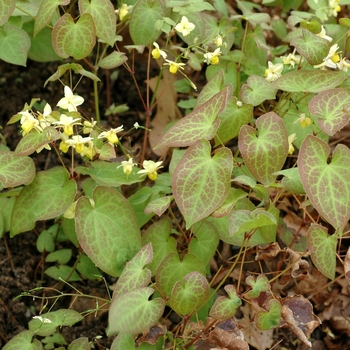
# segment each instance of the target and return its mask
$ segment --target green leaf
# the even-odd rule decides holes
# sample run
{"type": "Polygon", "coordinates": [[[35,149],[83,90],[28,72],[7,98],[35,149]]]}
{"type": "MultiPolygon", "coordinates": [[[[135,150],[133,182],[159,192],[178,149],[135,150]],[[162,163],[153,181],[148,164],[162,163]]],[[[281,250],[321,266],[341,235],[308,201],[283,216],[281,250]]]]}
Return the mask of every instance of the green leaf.
{"type": "Polygon", "coordinates": [[[90,347],[89,341],[87,337],[82,337],[77,339],[76,339],[72,341],[70,345],[68,346],[68,350],[88,350],[92,349],[90,347]]]}
{"type": "Polygon", "coordinates": [[[108,337],[119,333],[138,334],[146,331],[154,325],[155,325],[163,313],[165,305],[163,299],[157,298],[149,301],[149,297],[153,294],[154,289],[147,287],[134,290],[120,296],[113,301],[109,309],[109,324],[107,332],[108,337]]]}
{"type": "Polygon", "coordinates": [[[205,275],[206,271],[204,266],[200,259],[194,255],[189,253],[190,254],[185,255],[182,261],[180,261],[180,258],[177,252],[170,253],[164,258],[159,267],[156,274],[156,282],[159,289],[166,297],[170,297],[173,288],[176,282],[181,281],[189,272],[197,271],[204,275],[205,275]]]}
{"type": "Polygon", "coordinates": [[[16,0],[5,0],[0,2],[0,26],[1,26],[7,22],[12,14],[15,8],[16,2],[16,0]]]}
{"type": "Polygon", "coordinates": [[[297,70],[295,71],[289,72],[283,75],[279,78],[271,83],[275,88],[285,91],[290,92],[304,92],[317,93],[328,90],[332,89],[342,84],[346,76],[344,71],[316,70],[297,70]]]}
{"type": "Polygon", "coordinates": [[[189,247],[189,252],[197,256],[202,262],[204,266],[208,266],[215,253],[219,243],[219,236],[217,231],[215,227],[210,223],[206,221],[194,225],[193,231],[195,235],[191,240],[189,247]]]}
{"type": "Polygon", "coordinates": [[[49,170],[37,173],[33,182],[29,185],[24,187],[20,193],[17,199],[13,209],[11,225],[11,238],[20,233],[33,229],[37,220],[45,220],[54,218],[62,214],[67,210],[74,200],[76,194],[77,186],[75,181],[69,179],[69,173],[63,167],[56,167],[49,170]]]}
{"type": "Polygon", "coordinates": [[[257,75],[253,75],[248,78],[246,83],[242,86],[241,91],[241,98],[244,103],[249,104],[255,106],[259,105],[266,100],[272,99],[273,100],[276,98],[277,88],[275,87],[263,77],[257,75]]]}
{"type": "Polygon", "coordinates": [[[121,65],[126,62],[128,58],[127,57],[124,52],[113,51],[112,53],[105,57],[100,61],[99,60],[98,66],[104,69],[110,69],[115,68],[121,65]]]}
{"type": "Polygon", "coordinates": [[[0,214],[0,238],[2,237],[5,232],[9,232],[11,228],[11,217],[13,208],[16,198],[14,197],[0,197],[0,209],[1,207],[0,214]]]}
{"type": "Polygon", "coordinates": [[[336,229],[343,230],[350,217],[350,170],[349,166],[350,162],[350,149],[344,145],[339,144],[335,147],[331,161],[327,160],[330,154],[330,149],[327,143],[312,135],[308,135],[301,146],[298,159],[298,167],[300,178],[306,193],[312,204],[323,218],[331,224],[336,229]]]}
{"type": "Polygon", "coordinates": [[[112,46],[114,45],[116,34],[116,24],[117,20],[115,10],[113,5],[110,0],[79,0],[79,10],[81,15],[88,13],[92,16],[96,30],[96,34],[98,38],[112,46]]]}
{"type": "Polygon", "coordinates": [[[291,41],[290,45],[295,46],[299,54],[300,54],[307,60],[310,65],[316,65],[322,63],[324,58],[328,55],[329,50],[330,46],[330,42],[327,40],[322,38],[303,28],[302,31],[302,35],[295,38],[291,41]]]}
{"type": "Polygon", "coordinates": [[[258,275],[256,279],[252,276],[248,276],[246,279],[246,284],[252,287],[252,288],[253,289],[246,293],[247,298],[257,298],[259,297],[261,292],[265,292],[269,290],[270,286],[269,281],[265,275],[258,275]]]}
{"type": "Polygon", "coordinates": [[[31,158],[24,156],[20,156],[13,152],[9,151],[0,151],[0,180],[1,184],[5,187],[15,187],[23,184],[26,185],[30,184],[34,180],[35,174],[35,166],[33,161],[31,158]]]}
{"type": "Polygon", "coordinates": [[[224,86],[224,72],[221,68],[216,74],[211,77],[205,86],[204,86],[196,100],[196,103],[195,108],[196,108],[208,101],[215,95],[222,91],[224,86]]]}
{"type": "Polygon", "coordinates": [[[80,74],[87,77],[92,80],[96,82],[99,82],[100,80],[96,75],[90,72],[85,70],[80,64],[74,63],[69,63],[58,66],[57,70],[52,76],[47,79],[44,85],[44,87],[46,86],[48,82],[52,82],[57,80],[62,76],[68,71],[71,70],[76,74],[80,74]]]}
{"type": "Polygon", "coordinates": [[[216,210],[212,213],[213,218],[214,217],[219,218],[228,214],[239,199],[246,197],[248,195],[245,191],[231,187],[227,196],[223,204],[216,210]]]}
{"type": "Polygon", "coordinates": [[[230,218],[230,223],[229,232],[231,236],[243,234],[246,232],[250,232],[260,227],[272,225],[277,223],[275,217],[270,213],[264,209],[258,208],[253,211],[245,210],[237,210],[232,212],[230,218]]]}
{"type": "Polygon", "coordinates": [[[82,280],[78,274],[72,267],[65,265],[59,265],[58,267],[54,266],[49,267],[45,270],[45,274],[54,279],[59,281],[61,280],[73,282],[74,281],[80,281],[82,280]]]}
{"type": "Polygon", "coordinates": [[[7,343],[3,348],[3,350],[19,350],[17,349],[26,350],[42,350],[43,348],[42,344],[39,340],[35,339],[32,341],[33,335],[34,337],[34,332],[30,330],[26,330],[21,332],[15,336],[9,341],[7,343]]]}
{"type": "Polygon", "coordinates": [[[232,86],[228,86],[219,92],[206,102],[202,104],[184,118],[180,120],[169,129],[165,133],[162,139],[155,149],[166,146],[169,147],[183,147],[192,145],[199,140],[204,139],[209,140],[214,137],[220,123],[217,119],[217,116],[224,111],[228,97],[232,92],[232,86]]]}
{"type": "Polygon", "coordinates": [[[158,268],[163,259],[171,252],[177,252],[177,243],[174,237],[170,236],[172,227],[171,219],[165,217],[149,226],[142,236],[142,244],[145,245],[148,243],[152,243],[153,251],[153,261],[146,266],[151,270],[153,276],[155,275],[158,268]]]}
{"type": "Polygon", "coordinates": [[[79,258],[79,260],[76,266],[77,271],[82,275],[82,277],[87,279],[94,280],[98,279],[101,275],[101,273],[94,263],[91,260],[87,255],[81,254],[79,258]]]}
{"type": "Polygon", "coordinates": [[[36,241],[36,246],[38,251],[42,253],[42,252],[46,251],[47,252],[53,252],[55,249],[55,242],[53,237],[50,231],[46,230],[43,230],[38,237],[36,241]]]}
{"type": "Polygon", "coordinates": [[[134,335],[132,334],[123,333],[119,333],[112,343],[110,350],[124,350],[126,349],[131,350],[135,350],[135,346],[134,335]]]}
{"type": "Polygon", "coordinates": [[[332,136],[338,131],[344,127],[348,122],[350,118],[350,91],[347,89],[338,88],[321,92],[310,101],[309,106],[309,112],[318,117],[318,124],[323,131],[329,135],[332,136]]]}
{"type": "Polygon", "coordinates": [[[166,196],[157,199],[153,201],[148,203],[145,209],[145,214],[149,214],[154,213],[160,216],[167,210],[170,205],[170,204],[174,198],[173,196],[166,196]]]}
{"type": "Polygon", "coordinates": [[[166,16],[166,9],[163,0],[154,1],[144,0],[139,0],[134,7],[131,16],[129,28],[131,37],[135,45],[144,45],[146,46],[156,41],[161,34],[161,30],[156,29],[155,25],[156,21],[161,19],[166,16]]]}
{"type": "Polygon", "coordinates": [[[225,110],[217,117],[220,121],[219,127],[215,136],[215,146],[226,143],[231,140],[239,134],[240,128],[244,125],[249,123],[253,116],[253,106],[248,104],[240,107],[237,104],[237,100],[235,97],[231,97],[228,101],[225,110]]]}
{"type": "Polygon", "coordinates": [[[301,182],[299,172],[297,167],[294,168],[286,169],[276,172],[272,175],[282,175],[284,176],[281,181],[282,184],[285,189],[289,192],[297,194],[305,194],[305,191],[303,186],[301,182]]]}
{"type": "Polygon", "coordinates": [[[176,202],[186,221],[186,228],[190,227],[195,223],[208,216],[219,207],[222,205],[229,191],[231,174],[233,166],[232,152],[227,148],[222,148],[216,151],[213,157],[211,157],[211,147],[209,142],[205,140],[201,140],[189,147],[179,163],[174,173],[172,186],[176,202]]]}
{"type": "Polygon", "coordinates": [[[337,239],[337,235],[335,234],[328,236],[328,232],[327,228],[317,224],[312,223],[308,231],[308,247],[311,253],[312,260],[316,267],[322,274],[328,278],[333,280],[335,278],[336,268],[336,255],[337,239]]]}
{"type": "Polygon", "coordinates": [[[192,312],[204,302],[209,294],[209,285],[205,276],[200,273],[195,271],[189,273],[181,280],[176,282],[172,290],[171,296],[169,300],[169,304],[173,310],[177,313],[181,315],[186,315],[192,312]]]}
{"type": "Polygon", "coordinates": [[[34,37],[44,28],[48,25],[49,25],[53,18],[59,6],[63,6],[68,5],[70,1],[68,0],[43,0],[40,6],[37,14],[35,18],[34,33],[34,37]]]}
{"type": "Polygon", "coordinates": [[[88,12],[79,17],[78,21],[75,23],[70,14],[66,13],[56,22],[52,32],[52,40],[54,49],[58,56],[65,58],[71,56],[77,60],[80,60],[89,55],[95,45],[96,39],[95,25],[92,17],[88,12]]]}
{"type": "Polygon", "coordinates": [[[77,171],[81,174],[86,175],[90,175],[93,180],[102,185],[106,186],[117,187],[123,185],[129,185],[138,182],[142,182],[143,178],[137,173],[140,169],[133,167],[131,174],[127,175],[123,172],[123,168],[119,162],[93,161],[95,162],[90,163],[88,167],[78,167],[77,171]]]}
{"type": "Polygon", "coordinates": [[[217,298],[215,302],[210,311],[209,315],[214,318],[221,320],[225,320],[234,317],[235,314],[238,307],[242,304],[242,300],[238,296],[235,287],[232,285],[226,285],[224,288],[229,297],[221,296],[217,298]]]}
{"type": "Polygon", "coordinates": [[[25,31],[10,23],[6,23],[4,26],[0,27],[0,59],[6,62],[17,65],[26,66],[27,57],[30,46],[30,39],[28,35],[25,31]]]}
{"type": "Polygon", "coordinates": [[[69,262],[72,256],[72,250],[70,249],[62,249],[55,251],[47,255],[45,259],[45,262],[57,262],[60,264],[65,264],[69,262]]]}
{"type": "Polygon", "coordinates": [[[47,127],[40,133],[35,131],[31,132],[22,138],[15,149],[15,153],[21,156],[29,155],[42,147],[51,143],[61,138],[60,134],[55,128],[51,127],[47,127]]]}
{"type": "Polygon", "coordinates": [[[261,116],[257,119],[256,126],[258,131],[247,125],[242,126],[240,131],[238,144],[245,164],[254,177],[264,185],[269,185],[274,182],[276,177],[273,173],[280,170],[284,164],[288,154],[288,139],[287,132],[281,119],[278,115],[273,112],[269,112],[261,116]]]}
{"type": "Polygon", "coordinates": [[[152,245],[153,244],[149,243],[144,246],[141,249],[126,265],[117,282],[114,288],[112,303],[114,299],[118,298],[118,297],[131,291],[145,287],[150,283],[151,279],[151,271],[144,266],[152,262],[153,258],[153,252],[152,245]]]}
{"type": "Polygon", "coordinates": [[[119,276],[123,269],[125,262],[129,260],[138,252],[141,247],[141,236],[135,215],[128,201],[121,195],[119,191],[110,187],[99,186],[94,189],[92,202],[87,196],[80,198],[76,206],[75,216],[76,230],[79,242],[85,252],[90,258],[100,269],[113,276],[119,276]]]}
{"type": "Polygon", "coordinates": [[[255,316],[255,322],[258,329],[263,330],[268,330],[276,327],[279,325],[281,317],[282,309],[281,303],[277,300],[276,299],[272,299],[269,303],[269,311],[259,311],[255,316]]]}
{"type": "Polygon", "coordinates": [[[33,331],[37,335],[45,337],[50,335],[55,332],[57,327],[68,326],[72,326],[83,319],[83,316],[78,312],[74,310],[70,309],[59,309],[61,310],[45,313],[40,315],[40,318],[36,319],[32,319],[28,324],[29,330],[33,331]]]}

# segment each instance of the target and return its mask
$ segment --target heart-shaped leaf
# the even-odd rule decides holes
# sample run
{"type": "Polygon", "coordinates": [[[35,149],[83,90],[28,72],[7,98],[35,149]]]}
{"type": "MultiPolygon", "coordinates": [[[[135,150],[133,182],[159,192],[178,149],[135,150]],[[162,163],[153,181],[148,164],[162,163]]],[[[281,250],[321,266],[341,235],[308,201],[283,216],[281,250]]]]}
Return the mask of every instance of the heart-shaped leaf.
{"type": "Polygon", "coordinates": [[[222,148],[215,152],[214,156],[211,158],[211,147],[209,141],[202,140],[189,147],[179,163],[174,173],[172,184],[175,199],[178,206],[186,221],[186,228],[190,227],[195,223],[208,216],[223,203],[229,191],[231,174],[233,165],[233,161],[232,152],[227,148],[222,148]]]}
{"type": "Polygon", "coordinates": [[[281,317],[282,309],[281,303],[277,300],[276,299],[272,299],[269,303],[269,310],[267,311],[258,311],[255,317],[255,322],[258,329],[263,330],[268,330],[272,328],[276,327],[279,325],[281,317]]]}
{"type": "Polygon", "coordinates": [[[246,293],[247,297],[252,298],[257,298],[259,297],[261,292],[265,292],[269,290],[270,286],[269,282],[266,276],[264,275],[259,275],[256,279],[252,276],[247,276],[246,281],[247,285],[251,286],[252,288],[253,289],[246,293]]]}
{"type": "Polygon", "coordinates": [[[271,99],[275,99],[277,90],[277,88],[273,86],[264,78],[260,76],[256,75],[251,75],[248,79],[246,83],[242,86],[241,91],[241,98],[243,102],[251,105],[256,106],[267,100],[271,99]]]}
{"type": "Polygon", "coordinates": [[[116,14],[113,5],[110,0],[79,0],[79,10],[81,15],[88,13],[92,16],[95,26],[96,30],[96,34],[98,38],[112,46],[114,45],[116,34],[116,14]]]}
{"type": "Polygon", "coordinates": [[[16,4],[16,0],[8,0],[7,2],[3,1],[1,2],[0,11],[0,26],[1,26],[6,23],[12,14],[15,8],[16,4]]]}
{"type": "Polygon", "coordinates": [[[145,268],[145,265],[150,263],[153,259],[153,253],[152,244],[148,243],[127,263],[115,286],[113,294],[113,298],[117,298],[121,295],[133,290],[145,287],[150,283],[151,279],[151,271],[147,268],[145,268]]]}
{"type": "Polygon", "coordinates": [[[217,119],[218,115],[224,110],[228,97],[232,92],[232,86],[230,85],[219,92],[206,102],[202,104],[189,114],[174,125],[166,132],[161,141],[155,148],[158,148],[166,146],[171,147],[182,147],[189,146],[202,139],[210,140],[214,137],[220,123],[217,119]]]}
{"type": "Polygon", "coordinates": [[[159,298],[149,300],[149,297],[153,294],[154,289],[147,287],[133,290],[114,299],[111,304],[109,310],[109,324],[107,332],[108,337],[120,333],[130,333],[135,335],[146,331],[154,325],[162,315],[164,310],[165,305],[163,300],[159,298]]]}
{"type": "Polygon", "coordinates": [[[282,120],[278,115],[273,112],[270,112],[259,117],[256,123],[257,130],[247,125],[242,126],[239,136],[239,146],[245,164],[256,179],[265,185],[269,185],[274,182],[276,177],[273,173],[280,170],[284,164],[288,154],[288,135],[282,120]]]}
{"type": "Polygon", "coordinates": [[[78,60],[82,59],[89,55],[95,45],[96,39],[96,32],[93,18],[88,12],[79,17],[77,23],[74,23],[74,21],[70,14],[66,13],[56,22],[52,32],[52,41],[54,49],[58,56],[65,58],[71,56],[78,60]]]}
{"type": "Polygon", "coordinates": [[[32,159],[26,156],[20,156],[13,152],[9,151],[0,151],[0,183],[5,187],[15,187],[23,184],[26,185],[30,184],[34,180],[35,174],[35,167],[34,163],[32,159]]]}
{"type": "Polygon", "coordinates": [[[37,350],[42,350],[43,348],[42,344],[39,340],[35,339],[32,342],[32,339],[35,333],[30,330],[26,330],[21,332],[12,338],[3,348],[3,350],[16,350],[20,349],[37,350]]]}
{"type": "Polygon", "coordinates": [[[112,53],[105,57],[100,61],[99,60],[98,66],[104,69],[110,69],[115,68],[121,65],[128,60],[127,56],[122,52],[113,51],[112,53]]]}
{"type": "Polygon", "coordinates": [[[311,225],[308,231],[308,247],[311,253],[311,257],[313,262],[317,268],[322,274],[331,279],[334,279],[336,270],[336,258],[337,236],[334,234],[328,237],[328,230],[323,226],[316,224],[311,224],[311,225]]]}
{"type": "Polygon", "coordinates": [[[189,314],[193,311],[205,301],[209,293],[209,285],[205,276],[195,270],[194,272],[188,273],[183,279],[183,281],[177,281],[174,286],[169,300],[169,304],[175,312],[181,315],[185,315],[189,314]]]}
{"type": "Polygon", "coordinates": [[[76,194],[77,186],[75,181],[69,179],[69,175],[66,169],[60,167],[56,167],[49,170],[39,172],[32,183],[22,189],[17,199],[13,209],[11,223],[11,237],[23,232],[33,229],[37,220],[45,220],[54,218],[64,213],[73,202],[76,194]]]}
{"type": "Polygon", "coordinates": [[[318,92],[329,90],[339,86],[344,81],[346,72],[341,71],[319,70],[297,70],[295,71],[289,72],[283,75],[279,78],[271,83],[275,88],[285,91],[290,92],[303,92],[320,93],[318,92]]]}
{"type": "Polygon", "coordinates": [[[350,118],[350,92],[348,89],[339,88],[335,89],[324,91],[320,93],[311,100],[309,104],[309,112],[318,117],[318,124],[323,131],[329,135],[332,136],[347,124],[350,118]]]}
{"type": "Polygon", "coordinates": [[[76,206],[75,217],[76,230],[79,242],[84,251],[90,258],[100,269],[113,276],[119,276],[123,270],[125,262],[129,260],[138,252],[141,247],[141,236],[136,217],[129,203],[122,195],[119,191],[110,187],[98,186],[94,189],[92,201],[87,197],[81,197],[78,201],[76,206]]]}
{"type": "Polygon", "coordinates": [[[350,216],[350,166],[350,152],[349,148],[339,143],[334,150],[332,158],[329,163],[328,159],[330,152],[329,146],[322,140],[312,135],[308,135],[301,145],[298,160],[298,168],[302,184],[312,204],[323,218],[329,222],[334,228],[342,231],[350,216]]]}
{"type": "Polygon", "coordinates": [[[151,2],[147,0],[139,0],[136,4],[133,9],[129,27],[132,40],[135,45],[144,45],[146,46],[156,41],[161,34],[161,30],[156,28],[155,24],[157,20],[162,20],[162,18],[166,16],[166,8],[164,2],[164,0],[160,0],[155,2],[151,2]]]}
{"type": "Polygon", "coordinates": [[[194,255],[189,253],[180,262],[180,258],[177,252],[172,252],[165,257],[161,263],[157,271],[156,276],[156,280],[157,286],[165,296],[170,297],[173,288],[176,282],[181,281],[189,272],[197,271],[204,275],[205,275],[206,271],[204,266],[200,259],[194,255]]]}
{"type": "Polygon", "coordinates": [[[226,285],[224,288],[227,293],[229,297],[221,296],[216,299],[214,304],[211,309],[209,314],[210,316],[220,320],[230,319],[234,316],[238,307],[242,304],[242,300],[238,296],[235,287],[232,285],[226,285]]]}
{"type": "Polygon", "coordinates": [[[324,57],[328,55],[330,44],[328,40],[322,38],[303,28],[302,29],[302,35],[295,38],[291,41],[291,45],[296,47],[297,51],[307,60],[310,65],[316,65],[322,63],[324,57]]]}

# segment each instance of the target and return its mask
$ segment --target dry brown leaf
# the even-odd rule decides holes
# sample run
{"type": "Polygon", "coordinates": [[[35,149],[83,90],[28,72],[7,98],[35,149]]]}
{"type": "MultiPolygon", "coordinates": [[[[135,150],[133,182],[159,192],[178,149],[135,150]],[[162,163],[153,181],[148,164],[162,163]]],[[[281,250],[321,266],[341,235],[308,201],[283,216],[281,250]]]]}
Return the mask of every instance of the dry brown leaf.
{"type": "Polygon", "coordinates": [[[243,313],[244,317],[238,321],[242,327],[242,331],[244,335],[244,339],[252,346],[259,350],[264,350],[272,347],[274,342],[273,335],[273,329],[265,331],[258,330],[255,325],[251,320],[254,313],[250,304],[247,304],[240,308],[243,313]]]}
{"type": "Polygon", "coordinates": [[[261,260],[269,259],[277,256],[281,250],[281,249],[278,243],[276,242],[263,247],[259,246],[258,246],[256,255],[255,259],[256,261],[261,260]]]}
{"type": "Polygon", "coordinates": [[[137,344],[139,345],[142,343],[146,342],[152,345],[155,345],[160,337],[165,335],[167,331],[167,328],[163,325],[158,324],[158,325],[153,326],[148,332],[146,332],[137,340],[137,344]]]}
{"type": "Polygon", "coordinates": [[[307,260],[301,259],[301,255],[288,248],[286,249],[289,255],[289,263],[293,265],[291,275],[293,278],[301,280],[305,280],[309,278],[309,264],[307,260]]]}
{"type": "Polygon", "coordinates": [[[344,270],[346,279],[350,286],[350,246],[347,251],[347,253],[344,260],[344,270]]]}
{"type": "Polygon", "coordinates": [[[238,328],[238,324],[234,318],[232,318],[227,320],[223,321],[217,323],[214,329],[210,332],[207,340],[211,343],[216,345],[222,348],[226,348],[229,350],[249,350],[248,342],[244,341],[244,337],[242,331],[238,328]]]}
{"type": "MultiPolygon", "coordinates": [[[[157,98],[156,114],[152,121],[152,125],[150,134],[149,138],[151,147],[156,155],[160,156],[164,156],[167,152],[168,148],[167,147],[154,150],[154,147],[159,143],[163,136],[166,126],[172,121],[178,120],[182,117],[181,113],[177,105],[177,94],[173,83],[174,81],[174,75],[169,72],[169,70],[163,70],[163,76],[159,84],[156,96],[157,98]]],[[[148,81],[153,92],[156,87],[158,81],[158,77],[154,77],[148,81]]]]}
{"type": "Polygon", "coordinates": [[[314,329],[318,327],[321,323],[320,319],[313,313],[313,308],[311,303],[301,295],[296,295],[292,296],[288,296],[282,300],[283,304],[282,308],[282,317],[289,327],[300,340],[305,344],[310,347],[312,346],[311,342],[308,339],[314,329]]]}

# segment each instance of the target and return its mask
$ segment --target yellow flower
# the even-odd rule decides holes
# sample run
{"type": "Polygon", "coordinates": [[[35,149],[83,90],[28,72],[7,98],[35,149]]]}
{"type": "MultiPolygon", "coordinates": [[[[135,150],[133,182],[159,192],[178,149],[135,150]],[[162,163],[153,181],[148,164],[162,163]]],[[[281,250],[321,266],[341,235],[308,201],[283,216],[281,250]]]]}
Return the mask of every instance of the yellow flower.
{"type": "Polygon", "coordinates": [[[78,95],[74,95],[71,89],[67,86],[65,86],[64,89],[64,95],[66,96],[58,101],[57,106],[67,110],[70,112],[77,111],[77,106],[81,105],[84,101],[82,97],[78,95]]]}
{"type": "Polygon", "coordinates": [[[144,170],[142,170],[138,171],[138,174],[147,174],[150,180],[156,180],[158,175],[157,172],[158,169],[163,168],[163,166],[161,166],[162,162],[163,161],[155,162],[151,160],[144,160],[143,162],[143,166],[144,170]]]}
{"type": "Polygon", "coordinates": [[[323,63],[314,66],[314,68],[319,68],[324,69],[324,67],[327,67],[335,69],[337,68],[337,63],[340,62],[340,57],[337,51],[339,48],[338,44],[333,44],[335,45],[332,45],[327,56],[323,59],[323,63]]]}
{"type": "Polygon", "coordinates": [[[219,34],[215,37],[214,42],[217,47],[221,47],[223,44],[223,39],[221,35],[219,34]]]}
{"type": "Polygon", "coordinates": [[[61,114],[60,119],[60,121],[51,123],[64,127],[63,128],[64,130],[64,134],[68,135],[66,136],[71,136],[73,133],[73,125],[80,125],[80,118],[75,118],[65,115],[66,114],[61,114]]]}
{"type": "Polygon", "coordinates": [[[166,62],[168,62],[163,64],[165,65],[169,65],[169,69],[170,73],[175,74],[177,73],[178,69],[185,69],[182,67],[186,65],[183,63],[179,63],[169,60],[165,59],[166,62]]]}
{"type": "Polygon", "coordinates": [[[312,119],[308,117],[305,116],[305,113],[303,113],[299,116],[301,117],[297,119],[294,123],[298,123],[299,122],[304,129],[307,126],[312,124],[312,119]]]}
{"type": "Polygon", "coordinates": [[[121,8],[115,11],[115,13],[119,14],[119,18],[121,22],[124,18],[129,12],[132,8],[134,6],[130,5],[129,6],[126,4],[122,4],[121,8]]]}
{"type": "Polygon", "coordinates": [[[175,30],[179,32],[184,36],[185,36],[189,35],[191,31],[195,28],[195,25],[193,23],[189,22],[186,16],[182,16],[181,22],[179,23],[175,26],[175,30]]]}
{"type": "Polygon", "coordinates": [[[293,143],[296,138],[296,134],[294,133],[288,136],[288,141],[289,147],[288,154],[293,154],[294,150],[295,150],[293,144],[293,143]]]}
{"type": "Polygon", "coordinates": [[[204,55],[204,62],[206,62],[208,64],[212,64],[214,65],[219,63],[219,56],[221,55],[221,51],[220,48],[218,48],[213,52],[209,52],[205,54],[204,55]]]}
{"type": "Polygon", "coordinates": [[[29,133],[32,129],[35,129],[40,132],[42,131],[42,129],[39,122],[30,112],[26,111],[22,111],[18,113],[22,115],[22,116],[20,121],[24,136],[29,133]]]}
{"type": "Polygon", "coordinates": [[[123,167],[123,171],[126,175],[130,175],[132,171],[133,166],[137,164],[133,162],[133,158],[131,158],[127,161],[122,161],[120,166],[117,167],[123,167]]]}
{"type": "Polygon", "coordinates": [[[75,215],[75,210],[77,202],[76,200],[75,202],[73,202],[69,208],[63,213],[63,217],[69,219],[74,219],[75,215]]]}
{"type": "Polygon", "coordinates": [[[110,144],[117,144],[119,141],[119,137],[118,139],[117,133],[123,131],[123,126],[121,126],[119,127],[114,129],[110,129],[109,131],[102,132],[98,137],[99,139],[104,138],[106,138],[110,144]]]}
{"type": "Polygon", "coordinates": [[[85,147],[85,143],[86,144],[92,141],[92,139],[91,137],[87,137],[83,138],[81,135],[74,135],[76,136],[72,136],[72,138],[65,141],[65,144],[69,146],[67,147],[73,146],[71,147],[75,148],[76,152],[80,154],[83,153],[85,147]]]}
{"type": "Polygon", "coordinates": [[[276,80],[276,79],[280,77],[283,70],[283,64],[281,63],[277,63],[275,66],[272,62],[268,61],[268,69],[265,70],[265,76],[267,81],[272,82],[276,80]]]}
{"type": "Polygon", "coordinates": [[[96,124],[97,122],[92,119],[91,122],[86,120],[83,123],[83,134],[89,134],[92,130],[96,124]]]}
{"type": "Polygon", "coordinates": [[[97,153],[97,152],[94,146],[92,141],[91,141],[86,145],[85,144],[84,149],[80,154],[81,156],[85,156],[89,158],[91,161],[94,158],[97,153]]]}
{"type": "Polygon", "coordinates": [[[153,49],[151,53],[153,58],[155,59],[159,59],[161,56],[165,59],[167,56],[166,52],[160,49],[158,44],[155,42],[153,42],[154,47],[155,45],[155,49],[153,49]]]}
{"type": "Polygon", "coordinates": [[[338,12],[342,11],[341,10],[341,7],[339,5],[339,0],[330,0],[328,6],[329,7],[329,11],[328,15],[330,16],[337,17],[338,12]]]}

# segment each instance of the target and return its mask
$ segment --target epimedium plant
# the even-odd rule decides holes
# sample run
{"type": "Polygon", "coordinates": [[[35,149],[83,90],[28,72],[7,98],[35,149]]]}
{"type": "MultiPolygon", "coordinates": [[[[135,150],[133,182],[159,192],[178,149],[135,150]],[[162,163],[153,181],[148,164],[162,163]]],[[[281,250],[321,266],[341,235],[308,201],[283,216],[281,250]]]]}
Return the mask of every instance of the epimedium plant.
{"type": "MultiPolygon", "coordinates": [[[[289,327],[303,343],[312,346],[308,338],[321,321],[313,313],[312,304],[302,295],[280,296],[271,290],[276,280],[289,272],[295,280],[308,278],[308,254],[317,269],[331,280],[336,276],[337,245],[346,234],[346,225],[350,217],[350,192],[349,147],[338,143],[331,153],[328,139],[348,124],[350,98],[348,78],[349,19],[336,17],[347,1],[308,0],[309,12],[297,11],[302,2],[281,1],[282,11],[290,13],[288,20],[272,19],[256,3],[237,1],[238,13],[229,14],[224,2],[149,0],[128,1],[115,8],[109,0],[78,1],[78,9],[73,1],[1,1],[1,45],[14,50],[1,50],[1,59],[16,64],[25,64],[27,57],[35,58],[34,52],[50,38],[46,60],[67,59],[45,83],[52,83],[74,73],[94,81],[96,115],[89,120],[78,111],[85,100],[74,92],[72,79],[63,88],[64,96],[57,103],[57,111],[48,103],[39,109],[35,98],[8,122],[19,122],[23,137],[13,152],[3,142],[0,153],[0,182],[5,189],[2,193],[1,234],[10,231],[11,237],[33,229],[38,221],[55,219],[55,223],[39,235],[37,245],[39,252],[49,252],[45,260],[56,264],[46,269],[46,274],[58,280],[72,281],[99,276],[99,270],[117,279],[110,300],[99,300],[110,305],[107,335],[116,337],[110,349],[159,349],[163,348],[194,349],[197,341],[205,339],[218,346],[225,346],[216,332],[225,324],[237,329],[231,349],[249,349],[248,344],[237,324],[236,311],[244,303],[251,306],[254,326],[266,331],[279,327],[289,327]],[[139,128],[144,129],[145,143],[140,159],[122,141],[124,127],[108,128],[101,126],[97,88],[99,69],[112,69],[123,65],[135,78],[129,62],[148,52],[148,77],[152,65],[156,62],[160,72],[153,82],[148,78],[146,99],[140,94],[146,113],[145,127],[136,123],[128,133],[139,128]],[[149,133],[151,115],[161,104],[166,90],[184,93],[189,99],[178,102],[189,112],[162,132],[161,140],[149,133]],[[282,215],[278,202],[292,195],[311,224],[305,239],[298,243],[284,231],[277,235],[282,215]],[[259,262],[287,255],[289,263],[270,278],[263,271],[243,277],[243,260],[253,246],[259,262]],[[209,283],[210,265],[220,242],[238,247],[237,253],[226,265],[224,275],[213,290],[215,275],[209,283]],[[30,154],[55,151],[62,166],[37,172],[30,154]],[[166,306],[183,318],[176,336],[160,324],[166,306]],[[82,250],[73,266],[66,265],[72,260],[72,251],[55,249],[57,238],[70,241],[82,250]],[[206,326],[185,336],[185,327],[202,309],[206,326]],[[198,94],[194,73],[206,66],[206,85],[198,94]],[[272,48],[264,34],[272,31],[286,44],[272,48]],[[164,158],[156,161],[145,157],[148,137],[156,155],[164,158]],[[153,326],[158,336],[135,338],[139,334],[147,332],[153,326]],[[127,29],[133,44],[125,45],[121,35],[127,29]],[[235,268],[239,269],[239,279],[230,284],[229,277],[235,268]],[[125,160],[115,161],[117,154],[124,154],[125,160]],[[225,295],[218,295],[219,287],[224,287],[225,295]],[[131,59],[121,48],[133,53],[131,59]],[[88,62],[89,70],[84,68],[83,59],[88,62]],[[288,248],[280,249],[277,240],[288,248]]],[[[66,345],[56,332],[58,327],[73,325],[84,317],[73,309],[42,313],[29,322],[29,330],[19,334],[6,345],[4,349],[24,348],[41,349],[44,342],[66,345]]],[[[80,338],[69,345],[68,349],[90,349],[88,338],[80,338]]],[[[262,1],[265,6],[276,6],[276,2],[262,1]]]]}

